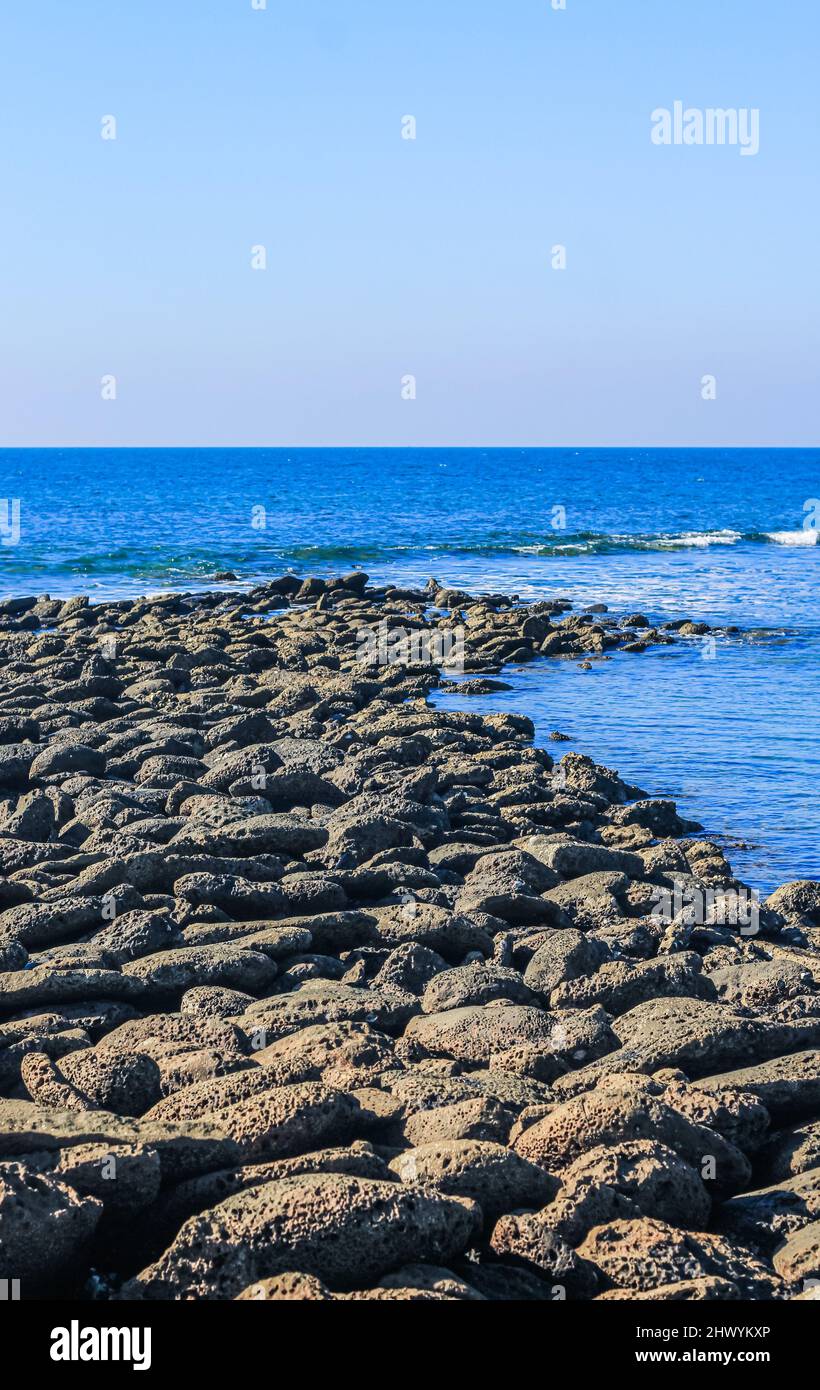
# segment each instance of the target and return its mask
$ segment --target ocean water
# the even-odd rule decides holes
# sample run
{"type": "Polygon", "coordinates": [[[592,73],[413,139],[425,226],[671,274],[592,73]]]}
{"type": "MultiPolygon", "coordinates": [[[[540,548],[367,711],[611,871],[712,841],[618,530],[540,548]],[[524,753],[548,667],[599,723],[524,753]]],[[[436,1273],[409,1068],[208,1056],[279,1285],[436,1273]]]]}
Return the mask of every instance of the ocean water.
{"type": "Polygon", "coordinates": [[[576,662],[544,660],[508,674],[514,690],[479,699],[440,694],[440,701],[476,709],[517,709],[534,717],[540,739],[555,728],[571,736],[573,747],[617,768],[652,794],[669,795],[724,843],[740,876],[763,892],[794,877],[820,878],[820,450],[541,450],[66,449],[0,451],[0,594],[84,592],[95,598],[216,587],[214,575],[231,570],[230,589],[282,573],[329,573],[360,566],[377,582],[422,583],[431,575],[449,585],[608,604],[614,614],[641,611],[654,620],[683,616],[742,629],[710,646],[696,639],[637,655],[620,654],[583,672],[576,662]]]}

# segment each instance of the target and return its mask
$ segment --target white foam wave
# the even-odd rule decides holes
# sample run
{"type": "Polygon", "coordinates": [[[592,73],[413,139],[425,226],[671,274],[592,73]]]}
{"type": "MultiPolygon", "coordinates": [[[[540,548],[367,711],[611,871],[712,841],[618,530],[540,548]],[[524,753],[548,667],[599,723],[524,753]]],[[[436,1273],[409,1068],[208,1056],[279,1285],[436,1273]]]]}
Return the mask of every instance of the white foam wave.
{"type": "Polygon", "coordinates": [[[818,544],[818,538],[820,538],[820,531],[813,528],[805,528],[795,531],[778,531],[766,533],[767,539],[775,543],[790,546],[810,546],[818,544]]]}
{"type": "Polygon", "coordinates": [[[670,545],[681,546],[705,547],[715,544],[720,545],[733,544],[742,539],[742,533],[734,530],[725,529],[716,531],[683,533],[682,535],[665,538],[670,545]]]}

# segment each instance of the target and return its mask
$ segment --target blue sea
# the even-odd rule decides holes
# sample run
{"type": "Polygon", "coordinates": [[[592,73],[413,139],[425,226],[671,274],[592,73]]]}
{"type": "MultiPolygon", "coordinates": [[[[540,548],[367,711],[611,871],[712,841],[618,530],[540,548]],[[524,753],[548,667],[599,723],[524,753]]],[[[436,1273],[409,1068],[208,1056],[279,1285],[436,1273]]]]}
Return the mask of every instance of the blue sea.
{"type": "Polygon", "coordinates": [[[223,449],[0,450],[0,592],[107,597],[216,587],[214,575],[231,570],[230,590],[291,570],[303,575],[365,568],[375,582],[424,583],[431,574],[446,585],[519,593],[522,599],[565,596],[580,606],[604,601],[616,615],[640,610],[654,621],[683,616],[741,630],[718,638],[714,651],[696,639],[639,655],[620,654],[586,672],[576,663],[543,659],[508,676],[515,689],[479,700],[440,694],[439,701],[480,710],[517,709],[534,717],[540,739],[557,729],[573,738],[572,746],[615,768],[654,795],[669,795],[724,843],[740,877],[763,892],[794,877],[820,878],[820,450],[544,449],[223,449]],[[19,539],[11,527],[14,499],[19,503],[19,539]]]}

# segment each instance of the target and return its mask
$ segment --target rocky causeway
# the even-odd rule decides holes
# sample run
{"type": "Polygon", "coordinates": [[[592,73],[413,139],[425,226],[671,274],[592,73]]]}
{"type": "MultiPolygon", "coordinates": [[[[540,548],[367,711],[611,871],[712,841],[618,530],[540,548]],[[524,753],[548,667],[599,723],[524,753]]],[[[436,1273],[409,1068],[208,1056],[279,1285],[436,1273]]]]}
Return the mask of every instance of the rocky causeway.
{"type": "Polygon", "coordinates": [[[17,597],[0,603],[0,1276],[19,1283],[21,1299],[417,1301],[810,1300],[820,1288],[820,883],[790,882],[757,904],[716,845],[674,807],[555,740],[539,749],[526,712],[483,715],[431,704],[431,693],[458,690],[462,699],[498,688],[507,666],[533,661],[604,662],[614,649],[635,654],[637,701],[643,650],[708,634],[695,617],[653,628],[645,615],[441,588],[377,588],[359,571],[332,579],[284,577],[253,588],[106,602],[17,597]]]}

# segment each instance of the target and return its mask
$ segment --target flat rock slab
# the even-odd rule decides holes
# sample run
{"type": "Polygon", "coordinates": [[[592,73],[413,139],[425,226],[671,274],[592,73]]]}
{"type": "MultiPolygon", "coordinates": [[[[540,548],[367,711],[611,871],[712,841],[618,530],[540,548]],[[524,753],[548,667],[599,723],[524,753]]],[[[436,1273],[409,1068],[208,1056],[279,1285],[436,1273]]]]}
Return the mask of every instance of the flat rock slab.
{"type": "Polygon", "coordinates": [[[590,1150],[648,1140],[672,1149],[698,1172],[709,1170],[715,1191],[724,1196],[743,1187],[751,1175],[751,1164],[742,1153],[715,1131],[694,1123],[643,1085],[639,1077],[623,1085],[600,1088],[564,1102],[521,1132],[514,1142],[515,1151],[550,1171],[561,1173],[590,1150]]]}
{"type": "Polygon", "coordinates": [[[272,1089],[237,1102],[218,1113],[218,1123],[225,1134],[239,1145],[247,1161],[284,1158],[335,1143],[345,1143],[360,1136],[363,1125],[360,1105],[352,1095],[309,1082],[272,1089]]]}
{"type": "Polygon", "coordinates": [[[774,1251],[772,1262],[777,1273],[790,1284],[805,1287],[805,1281],[820,1279],[820,1220],[805,1226],[791,1236],[784,1244],[774,1251]]]}
{"type": "Polygon", "coordinates": [[[361,1022],[385,1029],[402,1026],[410,1015],[419,1009],[418,1001],[410,996],[402,997],[390,991],[370,990],[342,984],[315,982],[287,995],[257,1001],[237,1020],[253,1042],[254,1049],[261,1049],[310,1025],[348,1022],[361,1022]]]}
{"type": "Polygon", "coordinates": [[[124,973],[142,983],[146,991],[177,997],[192,987],[200,985],[222,985],[242,991],[261,991],[275,979],[278,969],[267,954],[252,949],[248,946],[222,945],[194,946],[168,950],[145,956],[124,966],[124,973]]]}
{"type": "Polygon", "coordinates": [[[776,1022],[740,1015],[726,1005],[703,1000],[670,998],[650,1000],[637,1006],[616,1020],[612,1027],[621,1044],[640,1053],[651,1070],[678,1067],[691,1077],[704,1076],[722,1066],[738,1066],[767,1056],[772,1057],[820,1042],[820,1017],[803,1019],[797,1022],[776,1022]]]}
{"type": "Polygon", "coordinates": [[[550,1016],[538,1008],[516,1005],[502,1006],[458,1008],[411,1019],[405,1033],[432,1056],[450,1057],[468,1063],[487,1063],[492,1055],[522,1044],[539,1045],[549,1051],[555,1025],[550,1016]]]}
{"type": "Polygon", "coordinates": [[[404,1182],[432,1187],[442,1193],[469,1198],[478,1203],[485,1218],[489,1220],[520,1207],[539,1208],[547,1204],[558,1190],[558,1183],[536,1165],[522,1159],[503,1145],[464,1140],[429,1144],[409,1150],[392,1161],[389,1168],[404,1182]]]}
{"type": "Polygon", "coordinates": [[[155,1150],[159,1155],[164,1179],[173,1181],[235,1163],[240,1156],[239,1146],[229,1139],[219,1127],[203,1121],[181,1125],[125,1119],[102,1111],[75,1112],[58,1110],[25,1101],[0,1100],[0,1159],[94,1143],[142,1145],[155,1150]]]}
{"type": "Polygon", "coordinates": [[[203,853],[244,857],[267,853],[297,855],[320,848],[327,842],[328,832],[323,827],[289,815],[265,815],[239,820],[231,825],[223,826],[217,831],[204,827],[181,831],[171,843],[176,852],[187,854],[203,853]]]}
{"type": "Polygon", "coordinates": [[[820,1166],[764,1188],[744,1192],[723,1203],[719,1213],[719,1229],[738,1241],[768,1252],[804,1227],[820,1220],[820,1166]]]}
{"type": "Polygon", "coordinates": [[[478,1230],[480,1215],[475,1203],[422,1189],[335,1174],[301,1176],[255,1188],[231,1198],[201,1216],[190,1219],[161,1259],[124,1287],[123,1296],[130,1299],[233,1298],[254,1281],[288,1272],[309,1273],[337,1290],[374,1280],[410,1261],[446,1261],[464,1250],[478,1230]]]}
{"type": "Polygon", "coordinates": [[[796,1052],[751,1066],[739,1068],[714,1075],[707,1075],[694,1082],[694,1089],[715,1095],[734,1090],[750,1093],[759,1098],[773,1119],[783,1121],[811,1115],[820,1111],[820,1050],[796,1052]]]}
{"type": "Polygon", "coordinates": [[[750,1251],[734,1245],[723,1237],[702,1233],[685,1232],[663,1222],[644,1219],[636,1221],[621,1221],[595,1228],[579,1247],[578,1253],[597,1267],[610,1285],[641,1293],[673,1283],[713,1276],[724,1279],[738,1287],[745,1298],[773,1298],[779,1291],[779,1281],[768,1266],[750,1251]]]}
{"type": "Polygon", "coordinates": [[[145,995],[145,988],[143,982],[117,971],[98,969],[54,970],[44,965],[33,969],[0,974],[0,1011],[7,1013],[41,1004],[100,999],[139,1000],[145,995]]]}

